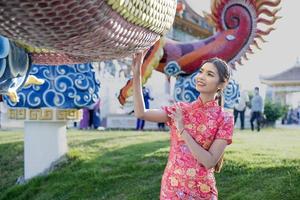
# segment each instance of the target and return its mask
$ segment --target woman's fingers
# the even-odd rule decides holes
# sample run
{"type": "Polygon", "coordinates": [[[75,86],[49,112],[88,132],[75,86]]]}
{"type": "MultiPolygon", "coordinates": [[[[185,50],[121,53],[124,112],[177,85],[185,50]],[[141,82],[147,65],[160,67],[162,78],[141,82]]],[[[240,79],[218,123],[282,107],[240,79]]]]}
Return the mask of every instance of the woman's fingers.
{"type": "Polygon", "coordinates": [[[181,118],[182,115],[182,111],[178,104],[175,104],[175,109],[177,113],[181,118]]]}
{"type": "Polygon", "coordinates": [[[171,114],[167,115],[173,119],[179,120],[180,118],[181,120],[181,116],[180,113],[179,113],[176,111],[170,111],[171,114]]]}
{"type": "Polygon", "coordinates": [[[171,110],[170,113],[177,116],[178,115],[177,111],[175,111],[171,110]]]}
{"type": "Polygon", "coordinates": [[[179,105],[177,104],[175,104],[175,108],[177,112],[178,111],[180,113],[181,113],[181,109],[179,105]]]}
{"type": "Polygon", "coordinates": [[[143,61],[144,57],[143,52],[136,52],[138,53],[134,53],[132,56],[132,71],[136,73],[140,72],[140,69],[143,63],[143,61]]]}
{"type": "Polygon", "coordinates": [[[138,52],[134,54],[135,59],[140,62],[142,62],[145,54],[144,53],[143,51],[139,52],[138,52]]]}
{"type": "Polygon", "coordinates": [[[145,57],[150,48],[147,48],[147,49],[143,51],[143,57],[145,57]]]}

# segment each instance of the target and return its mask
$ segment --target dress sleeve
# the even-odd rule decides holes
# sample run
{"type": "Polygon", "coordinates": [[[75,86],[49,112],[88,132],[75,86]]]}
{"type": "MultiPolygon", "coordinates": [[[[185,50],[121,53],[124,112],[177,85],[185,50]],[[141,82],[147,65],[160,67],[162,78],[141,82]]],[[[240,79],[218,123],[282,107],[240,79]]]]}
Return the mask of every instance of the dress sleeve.
{"type": "MultiPolygon", "coordinates": [[[[167,115],[171,114],[171,110],[175,110],[175,105],[170,105],[172,106],[162,106],[161,109],[166,112],[167,115]]],[[[167,120],[166,125],[170,127],[173,123],[173,121],[169,116],[168,118],[168,122],[167,120]]]]}
{"type": "Polygon", "coordinates": [[[217,131],[215,139],[222,139],[226,140],[228,145],[230,145],[232,143],[232,139],[234,126],[234,121],[233,114],[230,112],[223,112],[221,119],[220,124],[217,131]]]}

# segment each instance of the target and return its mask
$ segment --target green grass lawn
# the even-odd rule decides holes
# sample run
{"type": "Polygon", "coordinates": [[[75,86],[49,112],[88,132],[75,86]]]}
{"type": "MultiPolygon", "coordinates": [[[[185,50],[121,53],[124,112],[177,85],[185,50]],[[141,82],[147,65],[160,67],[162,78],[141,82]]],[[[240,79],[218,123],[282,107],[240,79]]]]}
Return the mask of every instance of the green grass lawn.
{"type": "MultiPolygon", "coordinates": [[[[68,162],[62,165],[58,169],[47,176],[35,178],[23,185],[15,185],[17,178],[23,175],[23,134],[21,129],[20,131],[0,131],[0,199],[91,199],[109,199],[118,200],[129,199],[138,200],[159,199],[161,177],[166,163],[169,149],[169,134],[165,132],[135,132],[129,131],[125,132],[112,131],[108,132],[84,131],[68,130],[68,139],[69,145],[68,162]]],[[[216,175],[219,192],[219,199],[252,200],[293,200],[300,199],[300,130],[267,129],[259,133],[247,131],[240,132],[236,131],[234,137],[234,143],[226,149],[225,164],[221,173],[216,175]]]]}

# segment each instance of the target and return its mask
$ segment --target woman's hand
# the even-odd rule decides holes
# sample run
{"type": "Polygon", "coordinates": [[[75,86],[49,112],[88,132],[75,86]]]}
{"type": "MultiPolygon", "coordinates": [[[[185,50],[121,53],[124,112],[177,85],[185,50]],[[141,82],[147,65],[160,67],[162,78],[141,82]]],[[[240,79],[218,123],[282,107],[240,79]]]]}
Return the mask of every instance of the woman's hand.
{"type": "Polygon", "coordinates": [[[175,124],[176,127],[179,133],[183,133],[182,132],[184,128],[183,119],[183,114],[181,109],[178,104],[175,104],[175,111],[171,110],[171,114],[168,115],[170,118],[174,120],[175,124]]]}
{"type": "Polygon", "coordinates": [[[132,60],[132,71],[134,75],[138,75],[140,74],[142,63],[143,65],[144,58],[148,50],[147,48],[147,50],[135,53],[134,55],[133,53],[132,60]]]}

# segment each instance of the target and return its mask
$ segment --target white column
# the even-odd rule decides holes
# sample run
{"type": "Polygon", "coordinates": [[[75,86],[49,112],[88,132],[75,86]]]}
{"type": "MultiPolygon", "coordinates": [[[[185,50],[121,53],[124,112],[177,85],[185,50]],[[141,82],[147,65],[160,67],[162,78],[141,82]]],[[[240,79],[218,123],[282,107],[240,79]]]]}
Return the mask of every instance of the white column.
{"type": "Polygon", "coordinates": [[[24,172],[24,176],[25,180],[29,179],[43,172],[50,167],[52,163],[56,161],[62,156],[67,153],[68,150],[66,134],[66,122],[62,121],[41,121],[25,121],[24,126],[24,172]]]}

